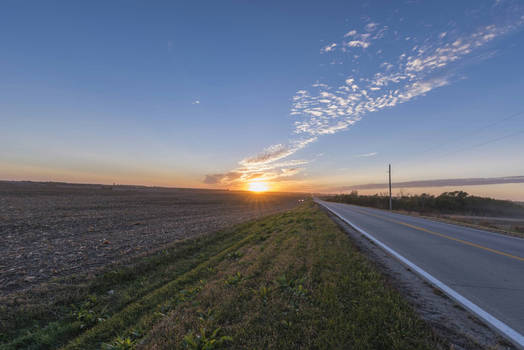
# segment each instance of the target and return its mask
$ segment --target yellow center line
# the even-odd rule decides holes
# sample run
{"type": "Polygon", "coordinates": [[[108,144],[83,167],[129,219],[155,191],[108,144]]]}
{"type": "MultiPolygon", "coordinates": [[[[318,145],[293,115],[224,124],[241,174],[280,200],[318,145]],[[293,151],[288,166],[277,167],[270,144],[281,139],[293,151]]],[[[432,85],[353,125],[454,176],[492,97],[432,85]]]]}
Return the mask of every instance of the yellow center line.
{"type": "Polygon", "coordinates": [[[444,238],[454,241],[458,242],[484,250],[497,254],[521,261],[524,261],[524,257],[517,256],[504,252],[467,241],[450,236],[444,234],[429,230],[425,228],[414,225],[393,219],[383,217],[379,215],[373,214],[367,212],[363,212],[358,210],[354,210],[362,214],[367,215],[373,216],[383,220],[388,221],[402,225],[421,231],[444,238]]]}

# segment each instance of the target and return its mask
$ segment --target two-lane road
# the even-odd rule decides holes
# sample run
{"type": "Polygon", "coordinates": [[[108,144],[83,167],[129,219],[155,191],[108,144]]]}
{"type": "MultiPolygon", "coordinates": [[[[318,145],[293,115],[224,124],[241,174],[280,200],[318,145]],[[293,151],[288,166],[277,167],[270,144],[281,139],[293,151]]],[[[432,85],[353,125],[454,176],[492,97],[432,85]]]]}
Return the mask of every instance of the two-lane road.
{"type": "MultiPolygon", "coordinates": [[[[524,239],[512,237],[481,230],[368,208],[345,204],[316,200],[321,204],[363,233],[369,235],[398,258],[405,259],[421,269],[423,277],[425,272],[456,294],[450,294],[467,307],[493,326],[524,348],[524,239]]],[[[444,292],[450,293],[445,287],[444,292]]]]}

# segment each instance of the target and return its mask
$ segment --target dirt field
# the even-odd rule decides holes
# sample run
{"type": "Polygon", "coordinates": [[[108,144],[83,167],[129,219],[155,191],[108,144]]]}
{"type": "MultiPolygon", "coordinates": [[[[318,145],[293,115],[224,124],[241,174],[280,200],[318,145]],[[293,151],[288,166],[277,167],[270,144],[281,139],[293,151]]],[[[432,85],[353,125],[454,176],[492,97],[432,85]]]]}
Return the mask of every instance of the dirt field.
{"type": "Polygon", "coordinates": [[[299,200],[306,196],[298,194],[254,194],[244,192],[92,185],[79,185],[52,183],[0,182],[0,295],[21,290],[55,277],[90,271],[125,258],[154,251],[173,241],[212,232],[239,222],[295,207],[299,200]]]}

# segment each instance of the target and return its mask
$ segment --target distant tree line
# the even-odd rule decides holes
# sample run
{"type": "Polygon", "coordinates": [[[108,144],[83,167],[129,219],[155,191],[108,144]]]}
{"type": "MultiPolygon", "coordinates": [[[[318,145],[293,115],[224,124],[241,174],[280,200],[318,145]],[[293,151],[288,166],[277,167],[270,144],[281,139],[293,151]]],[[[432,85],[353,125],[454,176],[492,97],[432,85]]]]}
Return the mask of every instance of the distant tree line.
{"type": "MultiPolygon", "coordinates": [[[[397,210],[414,211],[424,213],[431,213],[454,214],[484,216],[524,216],[524,207],[514,202],[505,200],[499,200],[491,198],[474,196],[462,191],[455,191],[451,192],[445,192],[437,196],[424,193],[419,195],[404,195],[393,197],[393,209],[397,210]]],[[[389,197],[383,194],[367,195],[359,195],[357,191],[353,191],[349,194],[344,194],[329,196],[324,198],[325,200],[384,209],[389,209],[389,197]]]]}

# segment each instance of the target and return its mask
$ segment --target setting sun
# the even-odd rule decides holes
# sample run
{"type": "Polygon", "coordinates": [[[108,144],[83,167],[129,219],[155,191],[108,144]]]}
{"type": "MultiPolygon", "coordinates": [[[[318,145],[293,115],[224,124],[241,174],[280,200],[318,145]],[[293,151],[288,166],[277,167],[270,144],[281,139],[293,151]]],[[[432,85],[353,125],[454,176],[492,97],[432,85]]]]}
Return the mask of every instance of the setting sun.
{"type": "Polygon", "coordinates": [[[256,192],[263,192],[268,191],[269,187],[268,183],[262,182],[251,182],[253,183],[249,183],[248,188],[249,191],[256,192]]]}

